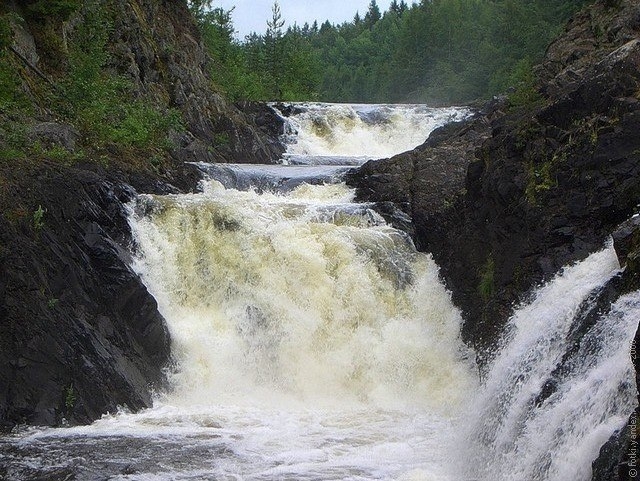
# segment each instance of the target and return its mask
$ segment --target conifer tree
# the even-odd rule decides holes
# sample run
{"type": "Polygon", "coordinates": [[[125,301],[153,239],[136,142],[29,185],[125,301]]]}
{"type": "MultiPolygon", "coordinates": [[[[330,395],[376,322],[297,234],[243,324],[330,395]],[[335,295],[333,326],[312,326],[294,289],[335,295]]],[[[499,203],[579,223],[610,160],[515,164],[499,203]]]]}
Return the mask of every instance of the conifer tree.
{"type": "Polygon", "coordinates": [[[284,67],[283,63],[282,40],[283,34],[282,29],[285,24],[278,1],[275,0],[272,9],[272,15],[271,19],[267,21],[267,29],[265,37],[265,41],[267,50],[267,67],[271,82],[273,99],[280,100],[282,96],[281,81],[284,67]]]}
{"type": "Polygon", "coordinates": [[[367,13],[365,14],[364,21],[368,28],[372,29],[375,24],[379,21],[381,17],[381,13],[376,1],[377,0],[371,0],[368,9],[367,13]]]}

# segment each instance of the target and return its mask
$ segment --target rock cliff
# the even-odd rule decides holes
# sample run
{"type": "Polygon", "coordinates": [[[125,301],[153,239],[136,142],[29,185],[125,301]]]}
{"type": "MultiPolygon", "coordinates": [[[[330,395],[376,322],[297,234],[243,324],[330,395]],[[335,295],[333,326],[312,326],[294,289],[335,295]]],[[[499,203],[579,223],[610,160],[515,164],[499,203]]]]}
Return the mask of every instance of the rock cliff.
{"type": "Polygon", "coordinates": [[[73,171],[52,167],[25,175],[24,170],[10,188],[18,198],[41,202],[33,212],[21,213],[24,204],[9,210],[9,215],[0,217],[0,381],[0,421],[5,428],[20,423],[51,425],[61,423],[63,418],[70,422],[88,422],[108,411],[115,412],[119,406],[137,409],[150,405],[150,390],[165,383],[161,368],[169,359],[169,337],[154,300],[129,266],[129,254],[122,246],[128,245],[126,212],[123,203],[131,198],[133,191],[97,173],[81,170],[73,171]]]}

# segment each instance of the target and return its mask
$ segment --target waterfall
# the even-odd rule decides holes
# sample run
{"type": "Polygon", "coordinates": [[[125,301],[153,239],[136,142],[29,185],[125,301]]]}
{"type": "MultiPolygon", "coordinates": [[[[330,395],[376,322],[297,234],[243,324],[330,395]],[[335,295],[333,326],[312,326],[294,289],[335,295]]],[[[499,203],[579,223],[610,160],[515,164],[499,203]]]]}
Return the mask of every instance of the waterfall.
{"type": "Polygon", "coordinates": [[[140,413],[114,412],[91,425],[62,429],[28,429],[0,439],[0,472],[10,480],[36,479],[201,480],[246,480],[551,481],[589,481],[592,463],[606,439],[623,426],[637,403],[630,349],[640,316],[640,291],[607,301],[620,266],[611,245],[564,270],[515,309],[493,358],[479,376],[473,354],[460,340],[461,315],[438,275],[438,267],[429,254],[417,252],[409,236],[387,225],[370,204],[354,204],[354,193],[340,179],[346,167],[420,145],[435,126],[469,115],[464,109],[432,109],[422,106],[375,106],[298,103],[285,118],[289,129],[287,166],[198,165],[206,175],[199,193],[161,196],[141,194],[130,206],[130,225],[135,240],[134,267],[157,302],[171,332],[173,364],[167,368],[171,388],[156,394],[155,406],[140,413]]]}
{"type": "Polygon", "coordinates": [[[292,164],[327,164],[358,165],[368,159],[389,157],[414,148],[423,143],[434,129],[447,123],[462,120],[470,114],[470,110],[463,108],[432,108],[422,105],[385,105],[304,103],[294,104],[289,116],[283,117],[288,134],[285,139],[289,146],[285,159],[292,164]]]}
{"type": "Polygon", "coordinates": [[[463,434],[467,443],[471,443],[473,464],[468,475],[486,480],[545,480],[549,481],[590,480],[591,465],[598,455],[600,448],[616,430],[623,427],[636,405],[635,373],[630,358],[631,345],[640,317],[640,291],[620,297],[614,304],[604,308],[597,302],[606,285],[618,271],[619,267],[614,249],[610,246],[577,264],[566,268],[550,282],[536,291],[532,301],[516,309],[509,323],[501,348],[491,363],[479,394],[468,410],[473,414],[463,434]]]}
{"type": "Polygon", "coordinates": [[[429,406],[439,412],[457,404],[464,387],[473,382],[467,364],[459,359],[468,355],[459,340],[460,317],[438,277],[438,269],[430,257],[416,252],[409,237],[385,224],[370,208],[349,203],[352,193],[343,185],[301,186],[287,196],[225,189],[213,180],[202,193],[184,196],[141,196],[131,224],[140,248],[137,269],[159,303],[171,330],[177,364],[171,402],[204,403],[229,398],[240,403],[261,393],[282,403],[287,399],[323,404],[364,402],[387,408],[398,406],[429,406]]]}

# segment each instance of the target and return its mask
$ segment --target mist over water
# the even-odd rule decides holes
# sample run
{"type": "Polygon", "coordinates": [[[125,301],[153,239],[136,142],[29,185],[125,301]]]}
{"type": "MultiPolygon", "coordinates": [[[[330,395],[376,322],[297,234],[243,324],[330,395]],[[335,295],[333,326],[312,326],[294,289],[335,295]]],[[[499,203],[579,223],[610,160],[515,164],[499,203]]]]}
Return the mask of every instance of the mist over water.
{"type": "Polygon", "coordinates": [[[369,204],[353,204],[353,191],[339,180],[343,167],[419,145],[436,126],[469,114],[461,109],[432,109],[422,106],[382,106],[302,104],[288,118],[290,146],[283,166],[198,165],[207,176],[198,194],[158,196],[140,195],[131,205],[130,225],[136,242],[134,267],[156,300],[171,332],[173,364],[167,369],[171,388],[156,395],[155,407],[133,415],[124,409],[87,426],[62,429],[27,428],[0,440],[0,454],[11,480],[51,478],[85,480],[423,480],[432,481],[589,480],[591,463],[608,437],[623,425],[634,407],[636,389],[628,350],[640,317],[640,293],[628,294],[588,324],[599,293],[619,269],[612,246],[565,270],[534,294],[531,301],[515,308],[505,338],[480,381],[472,352],[460,342],[461,315],[438,277],[438,267],[429,254],[417,253],[409,236],[388,226],[369,204]],[[575,333],[584,331],[577,346],[575,333]]]}

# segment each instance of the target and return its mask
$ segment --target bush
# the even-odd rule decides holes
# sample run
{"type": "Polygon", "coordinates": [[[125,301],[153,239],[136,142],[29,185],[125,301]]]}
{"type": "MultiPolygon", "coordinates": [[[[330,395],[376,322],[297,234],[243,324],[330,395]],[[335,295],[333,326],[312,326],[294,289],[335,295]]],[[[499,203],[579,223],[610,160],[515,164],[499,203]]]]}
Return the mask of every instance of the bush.
{"type": "Polygon", "coordinates": [[[527,57],[517,63],[513,71],[510,76],[510,84],[515,87],[515,91],[509,95],[509,105],[513,108],[528,106],[535,104],[543,99],[538,91],[531,61],[527,57]]]}
{"type": "Polygon", "coordinates": [[[104,66],[109,58],[107,46],[111,24],[106,14],[95,2],[83,11],[84,21],[75,33],[70,54],[70,72],[64,87],[64,101],[68,110],[67,114],[82,132],[84,137],[97,146],[107,143],[114,143],[126,147],[148,148],[156,146],[166,147],[166,138],[169,130],[181,128],[181,118],[177,111],[163,112],[143,100],[132,101],[132,87],[130,82],[123,78],[105,71],[104,66]]]}
{"type": "Polygon", "coordinates": [[[161,143],[166,139],[169,129],[177,129],[181,127],[181,117],[178,111],[171,110],[167,113],[163,113],[149,105],[142,102],[137,102],[125,108],[122,120],[114,125],[108,132],[109,138],[105,139],[122,145],[143,148],[155,146],[166,147],[167,145],[161,143]]]}

